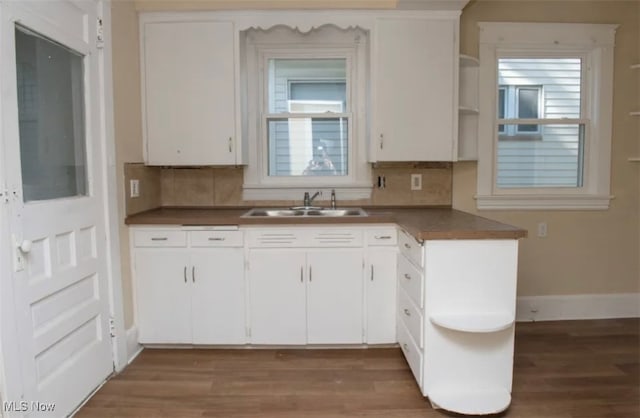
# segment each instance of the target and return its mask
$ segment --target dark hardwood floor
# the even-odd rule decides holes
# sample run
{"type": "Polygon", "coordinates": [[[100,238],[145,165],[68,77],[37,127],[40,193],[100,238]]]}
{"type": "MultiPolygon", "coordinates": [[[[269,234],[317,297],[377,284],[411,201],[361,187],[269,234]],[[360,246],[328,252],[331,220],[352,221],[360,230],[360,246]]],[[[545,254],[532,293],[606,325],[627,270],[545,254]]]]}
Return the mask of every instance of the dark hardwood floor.
{"type": "MultiPolygon", "coordinates": [[[[384,349],[288,350],[257,349],[251,350],[181,350],[147,349],[122,373],[112,379],[77,413],[76,417],[276,417],[280,418],[353,417],[405,418],[418,417],[447,417],[456,415],[432,409],[427,399],[422,397],[399,348],[384,349]]],[[[640,320],[636,319],[518,323],[516,329],[514,376],[511,407],[499,416],[514,418],[640,418],[640,320]]]]}

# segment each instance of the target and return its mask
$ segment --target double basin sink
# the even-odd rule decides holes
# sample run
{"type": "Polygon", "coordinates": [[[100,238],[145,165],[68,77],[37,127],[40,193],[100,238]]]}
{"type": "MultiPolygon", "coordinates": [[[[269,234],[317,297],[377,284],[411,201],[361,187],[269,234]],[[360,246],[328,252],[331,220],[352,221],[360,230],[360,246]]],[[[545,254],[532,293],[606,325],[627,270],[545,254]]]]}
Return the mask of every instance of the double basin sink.
{"type": "Polygon", "coordinates": [[[338,209],[315,207],[295,207],[291,208],[255,208],[250,210],[241,217],[257,217],[365,217],[369,215],[361,208],[350,208],[338,209]]]}

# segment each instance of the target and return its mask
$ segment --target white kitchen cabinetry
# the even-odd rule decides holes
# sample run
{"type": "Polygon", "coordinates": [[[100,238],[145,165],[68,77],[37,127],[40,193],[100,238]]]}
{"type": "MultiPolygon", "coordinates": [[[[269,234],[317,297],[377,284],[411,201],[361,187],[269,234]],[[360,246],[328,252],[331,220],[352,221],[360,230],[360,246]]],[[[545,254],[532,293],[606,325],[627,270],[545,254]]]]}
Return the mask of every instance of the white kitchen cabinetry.
{"type": "Polygon", "coordinates": [[[306,255],[304,251],[281,249],[252,249],[249,253],[250,310],[251,340],[252,344],[284,344],[301,345],[306,344],[306,255]]]}
{"type": "Polygon", "coordinates": [[[244,255],[242,235],[241,231],[183,231],[178,228],[170,229],[140,228],[132,231],[137,320],[140,342],[151,344],[244,344],[246,340],[245,324],[244,265],[244,255]]]}
{"type": "Polygon", "coordinates": [[[251,342],[255,344],[359,344],[363,342],[363,275],[364,261],[362,231],[355,228],[270,228],[250,230],[248,239],[250,247],[248,261],[249,269],[251,342]]]}
{"type": "Polygon", "coordinates": [[[396,304],[396,287],[397,231],[396,227],[370,229],[366,233],[366,241],[367,245],[366,254],[367,259],[365,275],[366,321],[366,343],[371,344],[391,344],[396,342],[396,322],[395,318],[396,304]]]}
{"type": "Polygon", "coordinates": [[[146,165],[190,166],[195,165],[233,165],[241,163],[240,158],[237,122],[236,37],[233,21],[154,21],[151,17],[141,18],[141,52],[144,150],[146,165]]]}
{"type": "Polygon", "coordinates": [[[187,280],[189,257],[185,251],[172,249],[154,249],[135,249],[134,262],[136,279],[137,311],[137,321],[139,332],[139,342],[144,343],[190,343],[192,338],[191,321],[191,300],[192,290],[187,280]]]}
{"type": "Polygon", "coordinates": [[[458,82],[458,18],[446,18],[409,17],[405,18],[379,18],[375,24],[373,56],[373,125],[370,157],[372,161],[452,161],[457,158],[458,82]]]}
{"type": "Polygon", "coordinates": [[[398,270],[399,289],[398,312],[398,340],[424,395],[437,407],[464,414],[487,414],[499,412],[509,407],[512,377],[518,240],[427,240],[420,248],[422,257],[417,257],[415,243],[399,240],[400,252],[398,270]]]}

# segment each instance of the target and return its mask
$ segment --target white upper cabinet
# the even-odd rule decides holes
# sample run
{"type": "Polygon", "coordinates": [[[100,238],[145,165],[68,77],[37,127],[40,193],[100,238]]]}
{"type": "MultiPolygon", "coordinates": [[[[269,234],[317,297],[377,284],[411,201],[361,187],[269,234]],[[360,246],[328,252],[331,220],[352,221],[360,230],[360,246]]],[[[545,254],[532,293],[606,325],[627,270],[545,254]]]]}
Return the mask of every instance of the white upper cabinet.
{"type": "Polygon", "coordinates": [[[454,161],[457,154],[457,127],[458,43],[457,36],[459,24],[458,17],[437,18],[433,17],[378,18],[375,27],[372,74],[373,78],[373,104],[371,150],[370,160],[375,161],[454,161]]]}
{"type": "Polygon", "coordinates": [[[233,23],[229,21],[168,22],[164,21],[147,21],[143,19],[141,23],[142,40],[141,45],[142,60],[143,130],[145,150],[145,163],[151,165],[232,165],[241,163],[240,158],[236,112],[236,37],[233,23]]]}

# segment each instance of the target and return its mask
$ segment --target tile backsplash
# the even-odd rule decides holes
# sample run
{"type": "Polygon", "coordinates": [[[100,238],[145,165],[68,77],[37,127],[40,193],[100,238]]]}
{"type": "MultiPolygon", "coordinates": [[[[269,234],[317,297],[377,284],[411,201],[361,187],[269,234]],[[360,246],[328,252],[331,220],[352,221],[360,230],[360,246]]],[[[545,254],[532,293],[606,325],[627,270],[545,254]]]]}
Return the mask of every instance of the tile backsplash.
{"type": "MultiPolygon", "coordinates": [[[[127,194],[126,202],[128,215],[161,206],[265,206],[270,205],[289,206],[302,203],[298,201],[246,201],[242,199],[243,167],[166,168],[148,167],[138,163],[126,163],[125,168],[125,182],[127,194]],[[129,198],[129,179],[138,179],[140,183],[140,198],[129,198]]],[[[348,205],[406,206],[415,205],[451,206],[452,198],[452,163],[387,163],[375,165],[372,171],[372,184],[375,185],[370,199],[351,201],[340,200],[338,195],[339,204],[348,205]],[[411,174],[422,174],[422,190],[411,191],[411,174]],[[377,187],[379,175],[385,178],[385,188],[377,187]]]]}

